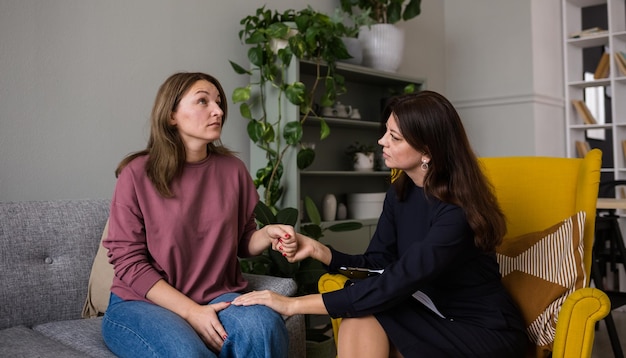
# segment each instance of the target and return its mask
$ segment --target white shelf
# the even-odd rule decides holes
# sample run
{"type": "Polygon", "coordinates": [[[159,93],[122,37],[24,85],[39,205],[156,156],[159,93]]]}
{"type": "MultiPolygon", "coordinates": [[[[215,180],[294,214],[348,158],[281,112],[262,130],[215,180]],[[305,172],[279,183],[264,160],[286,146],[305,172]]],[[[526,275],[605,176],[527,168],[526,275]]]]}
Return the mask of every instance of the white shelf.
{"type": "MultiPolygon", "coordinates": [[[[625,0],[562,0],[563,18],[563,36],[566,127],[567,156],[578,157],[575,142],[580,141],[588,141],[593,144],[603,147],[603,155],[602,180],[617,179],[626,179],[626,159],[621,145],[626,138],[626,76],[620,73],[613,56],[614,51],[626,51],[626,29],[625,0]],[[598,95],[604,103],[603,95],[609,96],[611,104],[604,107],[604,118],[595,118],[600,124],[592,125],[583,124],[571,103],[572,99],[585,100],[589,107],[593,107],[593,99],[585,98],[587,92],[590,97],[595,87],[598,95]],[[587,27],[597,26],[603,28],[607,32],[578,38],[569,38],[570,34],[584,30],[582,16],[584,7],[606,5],[606,17],[600,20],[607,25],[594,24],[587,27]],[[583,80],[584,64],[587,71],[593,73],[595,68],[584,62],[584,56],[592,56],[595,48],[599,54],[603,49],[610,53],[609,77],[595,80],[583,80]]],[[[594,9],[594,13],[601,13],[602,9],[594,9]]],[[[585,57],[588,62],[590,57],[585,57]]]]}

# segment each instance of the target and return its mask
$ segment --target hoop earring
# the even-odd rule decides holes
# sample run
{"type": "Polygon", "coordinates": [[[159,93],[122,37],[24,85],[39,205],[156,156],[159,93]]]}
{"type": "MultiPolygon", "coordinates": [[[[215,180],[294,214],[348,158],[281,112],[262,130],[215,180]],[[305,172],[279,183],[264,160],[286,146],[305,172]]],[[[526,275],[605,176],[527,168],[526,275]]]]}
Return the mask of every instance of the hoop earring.
{"type": "Polygon", "coordinates": [[[423,159],[422,162],[421,166],[422,170],[427,171],[429,169],[429,165],[427,161],[423,159]]]}

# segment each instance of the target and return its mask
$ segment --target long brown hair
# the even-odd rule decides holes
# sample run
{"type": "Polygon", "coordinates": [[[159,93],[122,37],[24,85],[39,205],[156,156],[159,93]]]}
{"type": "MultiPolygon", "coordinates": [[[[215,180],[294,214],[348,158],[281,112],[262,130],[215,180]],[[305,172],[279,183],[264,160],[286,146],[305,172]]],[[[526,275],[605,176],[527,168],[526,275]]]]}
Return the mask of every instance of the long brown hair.
{"type": "MultiPolygon", "coordinates": [[[[469,224],[475,235],[475,245],[484,251],[491,252],[500,244],[506,232],[506,224],[504,215],[493,192],[493,188],[483,173],[470,144],[458,113],[445,97],[433,91],[422,91],[417,93],[404,95],[393,98],[389,101],[384,113],[385,120],[393,114],[402,135],[413,148],[430,156],[429,167],[424,178],[424,190],[427,195],[458,206],[464,210],[469,224]]],[[[409,185],[414,185],[406,173],[402,173],[393,184],[402,201],[409,185]]]]}
{"type": "MultiPolygon", "coordinates": [[[[173,197],[170,186],[173,179],[182,173],[186,158],[186,150],[177,128],[170,123],[171,113],[176,112],[181,99],[197,81],[205,80],[215,85],[221,98],[220,108],[223,110],[222,127],[227,119],[227,98],[221,85],[217,79],[210,75],[202,73],[191,73],[183,72],[171,75],[160,87],[157,93],[150,119],[151,126],[149,140],[146,149],[126,156],[119,164],[115,172],[116,178],[128,163],[139,156],[148,155],[146,166],[146,172],[148,177],[160,194],[165,197],[173,197]]],[[[207,145],[207,153],[233,155],[231,151],[222,145],[221,141],[217,140],[207,145]]]]}

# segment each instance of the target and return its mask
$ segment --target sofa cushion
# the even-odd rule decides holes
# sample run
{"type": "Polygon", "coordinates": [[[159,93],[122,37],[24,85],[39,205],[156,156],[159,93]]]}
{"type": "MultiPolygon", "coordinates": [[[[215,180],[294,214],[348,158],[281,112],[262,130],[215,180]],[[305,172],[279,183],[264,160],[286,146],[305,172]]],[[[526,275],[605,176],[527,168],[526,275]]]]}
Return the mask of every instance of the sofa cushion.
{"type": "Polygon", "coordinates": [[[91,264],[109,211],[109,200],[59,200],[53,201],[8,202],[0,204],[0,296],[0,329],[21,325],[29,327],[39,323],[80,318],[82,306],[84,302],[91,264]]]}
{"type": "Polygon", "coordinates": [[[33,329],[47,337],[64,344],[78,351],[83,352],[83,356],[103,358],[115,358],[115,356],[106,346],[102,337],[101,324],[102,326],[102,317],[89,319],[81,319],[65,321],[47,323],[35,326],[33,329]]]}
{"type": "Polygon", "coordinates": [[[583,262],[583,240],[584,224],[586,213],[582,211],[542,231],[530,233],[512,238],[505,238],[504,242],[497,249],[497,256],[504,285],[520,308],[526,324],[529,338],[537,347],[537,356],[543,356],[551,351],[555,333],[557,319],[561,306],[569,294],[584,286],[587,280],[583,262]]]}
{"type": "Polygon", "coordinates": [[[14,327],[0,330],[0,357],[33,357],[46,358],[44,357],[56,358],[60,357],[67,358],[84,358],[85,354],[75,350],[58,342],[48,338],[39,333],[32,330],[24,326],[16,326],[14,327]]]}

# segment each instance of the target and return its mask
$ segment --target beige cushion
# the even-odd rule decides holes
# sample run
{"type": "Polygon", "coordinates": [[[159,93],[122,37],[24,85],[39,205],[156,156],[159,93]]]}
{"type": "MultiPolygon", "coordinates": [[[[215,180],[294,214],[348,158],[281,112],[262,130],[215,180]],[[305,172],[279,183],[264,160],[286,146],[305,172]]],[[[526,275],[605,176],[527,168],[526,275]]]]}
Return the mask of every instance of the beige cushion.
{"type": "Polygon", "coordinates": [[[102,234],[100,245],[93,263],[88,285],[88,291],[87,296],[82,313],[82,318],[90,318],[103,315],[107,308],[109,302],[110,290],[114,275],[113,265],[108,262],[107,249],[102,245],[102,241],[107,237],[108,231],[108,220],[102,234]]]}
{"type": "Polygon", "coordinates": [[[560,307],[570,293],[585,286],[586,276],[582,259],[583,255],[583,239],[585,212],[582,211],[540,232],[535,232],[512,238],[505,238],[503,244],[497,248],[497,256],[504,285],[522,311],[530,340],[537,346],[537,356],[545,356],[551,352],[555,334],[556,323],[560,307]]]}

